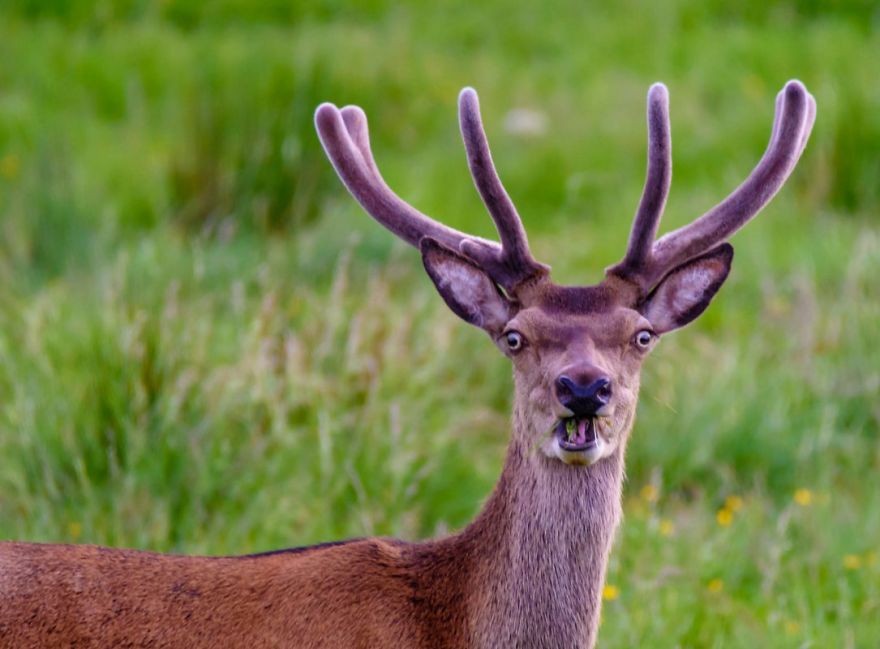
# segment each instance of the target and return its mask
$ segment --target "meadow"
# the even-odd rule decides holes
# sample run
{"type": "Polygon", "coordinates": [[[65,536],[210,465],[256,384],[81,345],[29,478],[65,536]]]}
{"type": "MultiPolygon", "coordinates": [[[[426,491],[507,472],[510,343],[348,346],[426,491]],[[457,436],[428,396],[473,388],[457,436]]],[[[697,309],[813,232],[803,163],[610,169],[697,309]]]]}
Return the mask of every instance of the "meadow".
{"type": "Polygon", "coordinates": [[[684,224],[718,202],[753,169],[769,137],[775,94],[789,78],[800,78],[818,100],[818,120],[805,156],[781,194],[739,235],[732,275],[707,313],[695,324],[664,339],[646,365],[638,419],[628,452],[623,524],[612,556],[600,637],[600,647],[875,647],[880,640],[880,89],[880,14],[873,2],[589,2],[559,1],[516,8],[500,0],[423,4],[258,1],[8,0],[0,5],[0,539],[104,544],[183,553],[237,554],[363,535],[423,538],[458,530],[473,517],[497,478],[507,437],[512,393],[511,370],[483,334],[459,321],[435,294],[416,254],[368,218],[338,182],[315,137],[311,114],[320,101],[360,104],[370,117],[374,152],[390,186],[420,209],[460,229],[492,237],[492,226],[471,184],[458,134],[454,100],[465,84],[478,89],[496,163],[529,231],[532,249],[562,283],[595,283],[621,255],[645,176],[645,92],[658,79],[671,89],[674,183],[661,230],[684,224]]]}

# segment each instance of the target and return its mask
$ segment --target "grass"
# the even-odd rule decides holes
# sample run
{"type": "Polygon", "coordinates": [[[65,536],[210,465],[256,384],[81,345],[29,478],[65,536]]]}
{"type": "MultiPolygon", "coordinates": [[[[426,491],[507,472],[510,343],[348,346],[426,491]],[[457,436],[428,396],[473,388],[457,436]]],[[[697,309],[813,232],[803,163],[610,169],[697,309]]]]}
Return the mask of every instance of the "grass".
{"type": "Polygon", "coordinates": [[[679,225],[712,205],[744,177],[763,149],[772,117],[772,97],[788,77],[801,77],[817,98],[820,113],[813,139],[792,181],[760,218],[737,237],[733,277],[701,322],[663,341],[646,368],[639,418],[629,450],[624,522],[612,559],[601,637],[602,646],[746,647],[869,646],[880,633],[880,497],[877,490],[880,368],[875,332],[880,315],[880,95],[871,63],[880,55],[877,13],[868,3],[849,2],[821,9],[809,3],[626,3],[613,7],[572,3],[518,11],[501,2],[449,4],[430,9],[374,2],[355,10],[326,3],[104,2],[16,0],[1,10],[0,93],[0,538],[98,543],[191,553],[242,553],[368,533],[421,538],[460,528],[473,516],[498,475],[507,433],[511,388],[508,368],[483,337],[448,313],[420,271],[416,256],[360,213],[333,175],[312,134],[310,112],[321,100],[361,104],[370,116],[375,151],[389,181],[406,199],[451,224],[486,236],[492,229],[471,187],[456,131],[454,101],[461,85],[477,86],[500,170],[525,218],[536,253],[563,283],[594,282],[621,254],[644,174],[644,91],[657,78],[671,86],[676,173],[664,227],[679,225]],[[537,110],[547,127],[533,136],[503,127],[510,108],[537,110]]]}

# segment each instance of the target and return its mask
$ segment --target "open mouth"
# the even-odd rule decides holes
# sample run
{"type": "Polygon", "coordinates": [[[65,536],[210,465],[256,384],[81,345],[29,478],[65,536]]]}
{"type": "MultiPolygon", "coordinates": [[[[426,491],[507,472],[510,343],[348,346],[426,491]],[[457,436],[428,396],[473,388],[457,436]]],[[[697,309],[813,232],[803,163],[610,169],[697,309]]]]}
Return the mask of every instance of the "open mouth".
{"type": "Polygon", "coordinates": [[[556,428],[556,434],[558,442],[561,448],[569,452],[587,451],[595,448],[598,444],[595,419],[590,417],[584,418],[577,418],[573,417],[560,420],[556,428]]]}

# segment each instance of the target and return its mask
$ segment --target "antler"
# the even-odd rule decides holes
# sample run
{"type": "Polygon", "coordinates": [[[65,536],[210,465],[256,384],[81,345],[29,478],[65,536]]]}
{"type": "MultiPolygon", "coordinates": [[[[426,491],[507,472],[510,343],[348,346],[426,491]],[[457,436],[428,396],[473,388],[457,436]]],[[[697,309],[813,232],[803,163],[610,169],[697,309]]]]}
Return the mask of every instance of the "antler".
{"type": "Polygon", "coordinates": [[[477,188],[492,217],[501,240],[501,244],[460,232],[431,219],[398,197],[382,179],[371,153],[366,115],[358,106],[347,106],[340,110],[332,104],[326,103],[319,106],[315,115],[316,128],[325,150],[339,176],[352,195],[373,218],[392,232],[417,248],[424,237],[434,238],[447,247],[462,253],[483,268],[494,281],[508,292],[515,292],[516,288],[528,280],[547,275],[548,267],[535,261],[530,253],[525,232],[520,219],[495,170],[480,117],[476,91],[466,87],[459,96],[459,118],[471,173],[477,188]]]}
{"type": "Polygon", "coordinates": [[[668,107],[668,91],[662,83],[656,83],[649,89],[647,102],[648,130],[648,167],[642,196],[634,220],[626,254],[621,265],[629,269],[637,270],[650,255],[657,228],[665,206],[671,182],[671,140],[668,107]]]}
{"type": "Polygon", "coordinates": [[[673,268],[709,250],[726,240],[759,212],[779,190],[793,170],[805,147],[815,120],[816,110],[815,100],[799,81],[793,80],[787,83],[776,99],[776,111],[770,141],[764,155],[748,178],[722,202],[688,225],[667,234],[654,242],[654,237],[665,203],[671,176],[671,146],[668,111],[668,94],[662,83],[652,86],[648,95],[648,126],[649,134],[648,173],[644,191],[633,225],[626,254],[623,261],[606,271],[637,284],[646,293],[673,268]]]}

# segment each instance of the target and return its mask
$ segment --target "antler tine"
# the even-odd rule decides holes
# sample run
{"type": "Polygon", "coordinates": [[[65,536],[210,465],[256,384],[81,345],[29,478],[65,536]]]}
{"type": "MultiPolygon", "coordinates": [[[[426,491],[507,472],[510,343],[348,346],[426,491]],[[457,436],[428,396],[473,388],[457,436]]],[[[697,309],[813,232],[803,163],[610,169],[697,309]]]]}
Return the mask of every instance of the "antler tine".
{"type": "MultiPolygon", "coordinates": [[[[355,106],[347,106],[341,110],[331,103],[323,103],[316,109],[315,124],[322,144],[337,173],[351,194],[372,217],[389,230],[410,244],[418,248],[423,237],[430,237],[455,250],[460,250],[462,241],[475,238],[441,224],[420,212],[397,196],[382,179],[370,150],[367,119],[363,111],[355,106]]],[[[500,254],[500,247],[494,242],[479,240],[482,249],[500,254]]]]}
{"type": "Polygon", "coordinates": [[[357,148],[363,159],[368,169],[376,176],[381,176],[372,154],[370,146],[367,118],[365,113],[359,106],[349,105],[344,107],[339,111],[346,129],[352,142],[357,148]]]}
{"type": "Polygon", "coordinates": [[[480,113],[478,96],[474,88],[466,87],[459,94],[459,122],[471,174],[476,187],[495,225],[502,244],[500,253],[486,249],[479,244],[475,245],[467,241],[462,244],[462,251],[492,271],[495,280],[509,291],[529,278],[547,274],[548,267],[534,260],[530,252],[526,233],[521,220],[495,169],[480,113]]]}
{"type": "MultiPolygon", "coordinates": [[[[805,148],[815,121],[816,113],[816,103],[814,98],[807,92],[807,115],[806,122],[801,139],[799,149],[798,156],[800,156],[805,148]]],[[[780,119],[782,112],[781,108],[784,101],[785,95],[785,91],[780,91],[777,95],[773,127],[770,141],[768,145],[768,149],[775,145],[779,132],[780,119]]]]}
{"type": "Polygon", "coordinates": [[[473,88],[465,87],[459,95],[459,119],[461,132],[473,181],[482,199],[494,222],[502,244],[502,248],[506,254],[528,254],[527,237],[520,218],[495,169],[485,132],[482,125],[478,96],[473,88]]]}
{"type": "Polygon", "coordinates": [[[671,131],[670,126],[667,87],[661,83],[655,83],[649,90],[647,98],[647,116],[648,138],[647,169],[645,185],[633,223],[626,254],[622,262],[613,269],[616,274],[626,277],[638,273],[649,260],[653,243],[670,188],[672,171],[671,148],[671,131]]]}
{"type": "Polygon", "coordinates": [[[807,115],[799,148],[797,155],[798,159],[799,159],[806,147],[816,119],[816,103],[815,99],[811,94],[807,93],[807,115]]]}
{"type": "Polygon", "coordinates": [[[727,239],[758,213],[778,191],[790,174],[804,149],[815,119],[815,101],[798,80],[788,82],[777,98],[776,115],[769,145],[764,155],[748,178],[723,201],[690,224],[665,235],[654,243],[645,282],[647,289],[673,267],[706,251],[727,239]]]}

